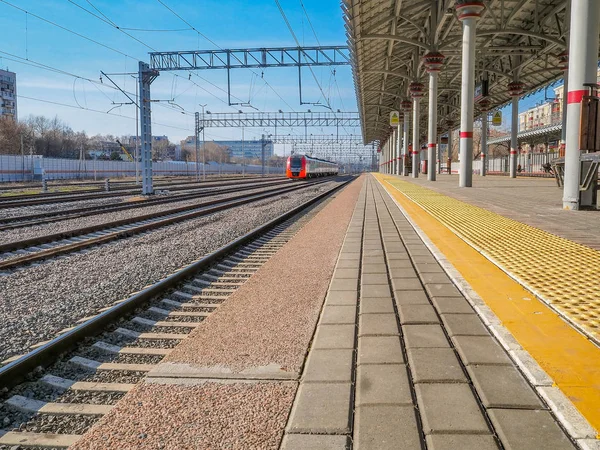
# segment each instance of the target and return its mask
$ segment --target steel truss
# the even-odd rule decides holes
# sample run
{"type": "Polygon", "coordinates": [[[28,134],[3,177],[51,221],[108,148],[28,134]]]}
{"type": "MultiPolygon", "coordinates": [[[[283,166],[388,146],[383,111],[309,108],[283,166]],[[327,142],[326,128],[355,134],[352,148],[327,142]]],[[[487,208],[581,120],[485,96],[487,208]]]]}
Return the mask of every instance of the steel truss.
{"type": "Polygon", "coordinates": [[[288,135],[277,135],[270,138],[275,144],[316,144],[320,145],[324,144],[329,145],[344,145],[351,144],[363,146],[362,135],[344,135],[340,136],[332,135],[311,135],[308,136],[288,135]]]}
{"type": "Polygon", "coordinates": [[[233,128],[240,127],[310,127],[360,127],[360,118],[357,112],[344,113],[326,112],[286,112],[282,113],[260,112],[255,113],[214,113],[210,114],[206,113],[200,120],[200,126],[207,127],[229,127],[233,128]]]}

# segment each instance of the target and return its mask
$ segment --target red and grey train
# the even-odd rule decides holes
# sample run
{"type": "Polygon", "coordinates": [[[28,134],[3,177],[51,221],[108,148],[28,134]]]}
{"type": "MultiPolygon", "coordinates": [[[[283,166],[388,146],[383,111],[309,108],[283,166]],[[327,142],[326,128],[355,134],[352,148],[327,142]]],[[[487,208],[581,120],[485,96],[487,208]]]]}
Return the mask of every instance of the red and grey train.
{"type": "Polygon", "coordinates": [[[286,174],[287,178],[296,179],[305,179],[317,177],[330,176],[338,175],[339,171],[339,168],[337,164],[333,162],[311,157],[304,155],[292,155],[287,159],[286,174]]]}

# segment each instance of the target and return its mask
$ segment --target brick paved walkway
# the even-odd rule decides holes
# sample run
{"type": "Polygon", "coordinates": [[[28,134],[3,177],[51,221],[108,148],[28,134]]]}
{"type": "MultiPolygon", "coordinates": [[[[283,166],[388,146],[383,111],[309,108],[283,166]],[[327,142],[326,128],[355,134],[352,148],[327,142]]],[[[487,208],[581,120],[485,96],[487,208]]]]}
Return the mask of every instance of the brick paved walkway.
{"type": "Polygon", "coordinates": [[[389,196],[373,179],[369,178],[362,190],[342,248],[287,426],[282,446],[285,450],[308,449],[376,449],[421,448],[425,440],[428,449],[482,450],[499,448],[522,449],[542,448],[549,450],[575,448],[554,419],[551,413],[447,276],[389,196]]]}

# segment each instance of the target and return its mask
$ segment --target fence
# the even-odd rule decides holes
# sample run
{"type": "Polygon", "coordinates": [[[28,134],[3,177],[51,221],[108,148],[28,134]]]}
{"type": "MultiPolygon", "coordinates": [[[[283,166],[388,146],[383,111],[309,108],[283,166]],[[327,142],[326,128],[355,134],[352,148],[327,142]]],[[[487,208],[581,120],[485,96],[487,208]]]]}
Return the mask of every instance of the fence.
{"type": "MultiPolygon", "coordinates": [[[[543,165],[548,163],[559,156],[558,152],[551,152],[547,153],[537,153],[521,154],[517,155],[517,167],[521,165],[521,175],[542,176],[552,177],[553,175],[548,173],[543,169],[543,165]]],[[[489,174],[508,174],[509,170],[509,156],[504,156],[502,157],[488,159],[487,170],[489,174]]],[[[481,170],[481,160],[473,161],[473,172],[479,174],[481,170]]]]}
{"type": "MultiPolygon", "coordinates": [[[[45,158],[38,156],[0,155],[0,182],[10,182],[40,180],[44,177],[48,180],[67,179],[94,179],[132,177],[136,174],[135,163],[122,161],[87,160],[83,161],[71,159],[53,158],[45,158]]],[[[190,162],[168,161],[170,162],[153,162],[153,175],[158,176],[194,176],[196,172],[196,163],[190,162]]],[[[243,173],[256,174],[261,173],[262,167],[258,165],[250,165],[207,163],[204,167],[205,174],[239,174],[243,173]]],[[[277,174],[284,173],[284,169],[280,167],[265,167],[266,173],[277,174]]],[[[198,163],[198,172],[203,173],[202,163],[198,163]]]]}

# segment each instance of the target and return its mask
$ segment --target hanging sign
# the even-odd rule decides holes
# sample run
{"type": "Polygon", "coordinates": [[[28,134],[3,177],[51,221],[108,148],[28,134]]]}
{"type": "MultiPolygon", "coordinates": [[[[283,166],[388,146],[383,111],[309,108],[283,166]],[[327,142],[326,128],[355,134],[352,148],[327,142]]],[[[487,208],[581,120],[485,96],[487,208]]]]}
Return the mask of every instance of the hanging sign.
{"type": "Polygon", "coordinates": [[[400,123],[400,113],[397,111],[391,111],[390,114],[390,126],[394,127],[398,127],[400,123]]]}
{"type": "Polygon", "coordinates": [[[492,125],[495,126],[501,126],[502,124],[502,112],[500,111],[496,111],[493,116],[492,121],[492,125]]]}

